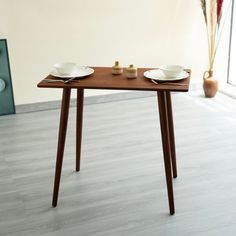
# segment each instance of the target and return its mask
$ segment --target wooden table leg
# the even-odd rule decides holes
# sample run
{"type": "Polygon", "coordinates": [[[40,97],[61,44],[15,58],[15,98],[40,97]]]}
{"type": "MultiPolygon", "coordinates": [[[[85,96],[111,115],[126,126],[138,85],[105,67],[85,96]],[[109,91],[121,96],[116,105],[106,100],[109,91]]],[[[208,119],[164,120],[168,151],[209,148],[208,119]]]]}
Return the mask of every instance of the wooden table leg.
{"type": "Polygon", "coordinates": [[[172,179],[171,161],[170,144],[169,134],[168,119],[167,100],[166,95],[166,91],[159,91],[157,92],[158,96],[158,102],[159,110],[160,122],[162,141],[164,159],[165,171],[167,187],[170,214],[173,215],[175,212],[174,201],[174,197],[172,179]]]}
{"type": "Polygon", "coordinates": [[[77,89],[77,109],[76,126],[76,171],[80,171],[80,167],[81,151],[82,134],[83,118],[83,109],[84,93],[84,89],[77,89]]]}
{"type": "Polygon", "coordinates": [[[57,156],[55,172],[54,185],[53,198],[52,202],[52,206],[56,208],[58,200],[58,195],[60,183],[62,165],[63,161],[64,149],[66,136],[67,126],[68,116],[69,112],[70,100],[71,89],[65,88],[63,90],[62,102],[61,105],[61,109],[60,122],[58,139],[57,156]]]}
{"type": "Polygon", "coordinates": [[[166,91],[166,93],[167,108],[168,120],[169,133],[170,145],[171,157],[172,163],[173,177],[176,178],[177,178],[177,167],[176,158],[175,143],[174,128],[173,119],[172,108],[171,95],[169,91],[166,91]]]}

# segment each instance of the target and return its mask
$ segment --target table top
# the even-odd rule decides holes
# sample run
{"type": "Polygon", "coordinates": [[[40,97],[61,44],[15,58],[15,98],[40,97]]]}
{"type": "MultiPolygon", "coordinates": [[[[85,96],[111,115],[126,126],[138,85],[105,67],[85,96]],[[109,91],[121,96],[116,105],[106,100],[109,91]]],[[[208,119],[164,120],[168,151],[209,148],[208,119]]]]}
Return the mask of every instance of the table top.
{"type": "MultiPolygon", "coordinates": [[[[74,88],[79,89],[77,88],[90,89],[101,89],[124,90],[132,90],[153,91],[157,91],[164,90],[173,91],[186,92],[189,90],[189,86],[191,74],[191,70],[187,69],[185,70],[189,73],[189,77],[182,80],[177,81],[170,84],[161,83],[157,85],[152,82],[151,80],[144,77],[144,72],[151,69],[149,68],[138,68],[138,77],[135,79],[127,79],[124,71],[123,75],[112,75],[111,71],[111,67],[91,67],[96,71],[92,75],[79,79],[79,81],[75,80],[68,83],[69,84],[64,84],[61,82],[52,82],[48,83],[43,80],[37,84],[38,87],[47,88],[74,88]],[[181,86],[178,84],[183,84],[181,86]],[[179,85],[172,84],[174,83],[179,85]]],[[[57,79],[59,78],[49,75],[44,79],[57,79]]]]}

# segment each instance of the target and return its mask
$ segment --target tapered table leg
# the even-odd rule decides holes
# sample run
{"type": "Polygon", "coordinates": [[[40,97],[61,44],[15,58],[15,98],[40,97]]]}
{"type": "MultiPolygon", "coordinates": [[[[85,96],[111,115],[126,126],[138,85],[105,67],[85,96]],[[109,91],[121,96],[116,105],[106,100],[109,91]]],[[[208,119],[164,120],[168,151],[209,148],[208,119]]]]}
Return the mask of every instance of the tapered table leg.
{"type": "Polygon", "coordinates": [[[176,178],[177,178],[177,167],[176,158],[175,143],[174,128],[173,119],[172,108],[171,95],[169,91],[166,91],[166,93],[167,108],[168,120],[169,133],[170,145],[171,157],[172,163],[173,177],[176,178]]]}
{"type": "Polygon", "coordinates": [[[55,172],[54,185],[53,198],[52,202],[52,206],[56,208],[58,200],[58,195],[60,183],[62,165],[63,161],[64,150],[66,135],[68,118],[70,99],[71,89],[65,88],[64,87],[63,92],[61,108],[60,122],[58,139],[57,156],[55,172]]]}
{"type": "Polygon", "coordinates": [[[80,171],[80,167],[81,151],[82,134],[83,118],[83,109],[84,93],[84,89],[77,89],[77,109],[76,126],[76,171],[80,171]]]}
{"type": "Polygon", "coordinates": [[[163,150],[164,159],[165,171],[167,187],[169,206],[170,213],[172,216],[175,212],[174,201],[174,197],[172,179],[171,161],[170,144],[169,134],[168,119],[167,102],[166,95],[166,91],[158,91],[158,103],[159,109],[160,123],[162,140],[163,150]]]}

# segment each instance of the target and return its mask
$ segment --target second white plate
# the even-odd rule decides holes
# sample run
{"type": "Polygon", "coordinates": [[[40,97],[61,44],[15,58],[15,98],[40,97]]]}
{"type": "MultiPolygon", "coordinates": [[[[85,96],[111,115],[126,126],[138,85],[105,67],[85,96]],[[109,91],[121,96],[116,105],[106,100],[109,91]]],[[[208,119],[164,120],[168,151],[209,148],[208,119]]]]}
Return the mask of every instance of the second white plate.
{"type": "Polygon", "coordinates": [[[66,75],[62,75],[55,70],[54,70],[49,74],[56,77],[64,78],[79,77],[84,77],[90,75],[94,73],[94,69],[87,67],[79,66],[70,74],[66,75]]]}
{"type": "Polygon", "coordinates": [[[183,71],[176,77],[166,77],[162,72],[160,69],[155,69],[151,70],[144,72],[144,76],[149,79],[157,80],[162,81],[174,81],[181,80],[188,77],[189,76],[188,72],[184,71],[183,71]]]}

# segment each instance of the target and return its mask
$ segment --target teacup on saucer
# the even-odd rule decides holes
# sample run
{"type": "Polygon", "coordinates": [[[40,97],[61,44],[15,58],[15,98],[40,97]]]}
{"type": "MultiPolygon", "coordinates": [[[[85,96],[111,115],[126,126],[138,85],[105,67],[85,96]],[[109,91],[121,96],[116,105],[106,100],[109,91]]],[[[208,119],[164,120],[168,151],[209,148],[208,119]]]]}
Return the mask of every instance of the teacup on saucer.
{"type": "Polygon", "coordinates": [[[163,74],[167,77],[178,77],[176,76],[180,75],[181,71],[182,73],[184,69],[182,66],[176,65],[164,65],[159,67],[163,74]]]}
{"type": "Polygon", "coordinates": [[[53,66],[59,74],[64,75],[68,75],[72,73],[76,68],[76,63],[66,62],[64,63],[58,63],[53,66]]]}

